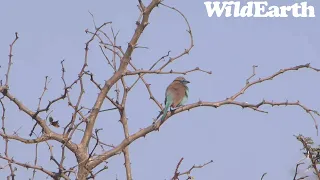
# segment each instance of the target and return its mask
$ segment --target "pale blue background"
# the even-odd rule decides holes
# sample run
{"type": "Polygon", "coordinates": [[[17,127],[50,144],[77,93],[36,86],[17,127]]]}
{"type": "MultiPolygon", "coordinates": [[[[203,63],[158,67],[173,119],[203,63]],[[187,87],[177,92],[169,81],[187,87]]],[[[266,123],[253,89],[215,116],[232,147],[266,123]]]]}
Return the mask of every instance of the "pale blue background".
{"type": "MultiPolygon", "coordinates": [[[[253,180],[258,179],[267,171],[266,180],[285,180],[293,178],[295,165],[303,156],[300,151],[301,145],[293,136],[301,133],[307,136],[313,136],[318,143],[312,118],[298,107],[262,107],[270,113],[265,114],[232,106],[226,106],[217,109],[204,107],[191,110],[174,116],[158,132],[154,132],[143,139],[139,139],[130,146],[133,180],[162,180],[171,178],[177,163],[181,157],[185,158],[180,171],[186,170],[194,164],[201,164],[212,159],[214,163],[203,169],[195,170],[193,174],[197,180],[222,179],[220,180],[239,179],[253,180]]],[[[320,22],[318,17],[307,19],[281,18],[256,19],[207,17],[204,1],[178,1],[166,0],[166,4],[174,6],[183,12],[189,20],[193,30],[195,46],[190,54],[171,64],[166,70],[187,70],[198,66],[207,70],[212,70],[213,74],[195,73],[185,77],[191,81],[189,104],[199,100],[218,101],[234,94],[245,85],[245,79],[252,74],[252,65],[259,65],[256,78],[268,76],[282,68],[309,63],[320,69],[320,35],[320,22]]],[[[100,0],[90,1],[21,1],[3,1],[0,7],[1,32],[0,37],[0,72],[3,80],[7,65],[9,45],[14,38],[14,32],[19,32],[20,38],[15,45],[10,86],[11,92],[25,104],[35,111],[46,74],[52,78],[48,92],[43,101],[43,107],[51,99],[59,96],[62,92],[60,60],[66,59],[66,76],[68,84],[77,77],[84,58],[84,44],[91,36],[85,34],[85,29],[94,29],[91,17],[88,10],[94,14],[98,25],[111,20],[115,30],[120,30],[118,42],[125,48],[136,27],[135,22],[139,14],[137,7],[138,1],[104,1],[100,0]]],[[[173,11],[160,6],[154,10],[150,18],[150,24],[145,31],[139,41],[140,46],[148,46],[150,50],[138,49],[133,54],[133,63],[140,68],[149,68],[152,63],[170,50],[174,56],[188,46],[189,41],[183,19],[173,11]]],[[[309,107],[319,110],[320,74],[306,69],[296,72],[290,72],[271,81],[255,86],[247,91],[239,100],[255,103],[264,99],[278,101],[300,101],[309,107]]],[[[127,111],[131,134],[149,125],[158,112],[158,108],[149,98],[143,83],[138,83],[137,88],[133,90],[128,99],[127,111]]],[[[123,134],[117,111],[100,114],[95,127],[104,129],[100,133],[100,137],[110,144],[117,144],[122,140],[123,134]]],[[[34,122],[18,110],[11,102],[5,101],[7,105],[7,130],[9,134],[20,128],[19,135],[27,137],[34,122]]],[[[89,70],[95,73],[100,83],[113,73],[100,52],[97,41],[91,47],[89,55],[89,70]]],[[[109,159],[109,169],[96,178],[125,180],[125,170],[123,164],[123,156],[119,155],[109,159]]],[[[10,142],[9,154],[19,161],[33,163],[35,146],[10,142]]],[[[165,87],[177,76],[171,75],[150,76],[146,76],[156,98],[163,103],[165,87]]],[[[60,121],[62,127],[71,119],[71,109],[67,107],[66,101],[53,106],[53,116],[60,121]]],[[[48,147],[44,144],[38,147],[42,154],[38,160],[39,164],[54,171],[58,170],[54,163],[49,161],[48,147]]],[[[97,92],[92,85],[87,85],[85,97],[85,106],[91,107],[96,98],[97,92]]],[[[26,179],[32,176],[32,170],[25,171],[18,167],[17,179],[26,179]]],[[[64,166],[75,166],[74,157],[69,152],[64,166]]],[[[277,5],[289,5],[295,1],[277,1],[273,0],[268,2],[277,5]]],[[[320,1],[309,1],[316,8],[316,17],[320,11],[320,1]]],[[[53,143],[56,158],[60,160],[59,144],[53,143]]],[[[5,179],[9,171],[0,170],[0,179],[5,179]]],[[[45,179],[45,174],[38,172],[35,179],[45,179]]],[[[3,155],[4,144],[1,140],[0,148],[3,155]]],[[[112,107],[108,102],[103,107],[112,107]]],[[[4,161],[0,160],[0,165],[6,165],[4,161]]],[[[71,98],[76,99],[76,93],[71,98]]]]}

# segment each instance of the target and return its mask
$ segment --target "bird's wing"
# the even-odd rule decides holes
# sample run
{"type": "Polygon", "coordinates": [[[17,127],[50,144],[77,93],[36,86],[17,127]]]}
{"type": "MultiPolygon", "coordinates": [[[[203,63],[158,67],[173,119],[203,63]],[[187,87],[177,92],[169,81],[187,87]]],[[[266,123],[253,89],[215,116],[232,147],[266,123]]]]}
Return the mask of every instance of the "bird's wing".
{"type": "Polygon", "coordinates": [[[188,87],[186,87],[185,94],[185,95],[182,100],[178,105],[179,106],[183,105],[187,102],[188,98],[188,94],[189,92],[188,87]]]}
{"type": "Polygon", "coordinates": [[[170,95],[172,96],[173,104],[172,102],[172,107],[174,108],[178,106],[182,101],[183,99],[186,95],[186,87],[182,84],[178,82],[175,82],[173,83],[168,87],[167,92],[167,96],[170,95]]]}

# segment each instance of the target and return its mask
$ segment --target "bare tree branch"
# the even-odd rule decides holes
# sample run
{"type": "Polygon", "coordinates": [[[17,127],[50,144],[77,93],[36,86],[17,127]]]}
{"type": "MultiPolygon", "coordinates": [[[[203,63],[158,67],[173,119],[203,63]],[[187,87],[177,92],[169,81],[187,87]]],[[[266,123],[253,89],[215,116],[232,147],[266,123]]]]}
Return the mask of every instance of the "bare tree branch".
{"type": "Polygon", "coordinates": [[[200,169],[206,166],[211,163],[213,163],[213,161],[212,160],[208,162],[201,165],[194,165],[188,170],[184,172],[181,172],[183,173],[178,172],[180,166],[184,158],[181,158],[176,167],[176,169],[174,175],[171,180],[179,180],[179,176],[188,175],[188,179],[190,179],[191,175],[190,177],[191,172],[195,169],[200,169]]]}
{"type": "MultiPolygon", "coordinates": [[[[276,102],[263,100],[256,104],[250,104],[246,102],[240,102],[233,100],[243,94],[248,88],[260,83],[271,79],[285,72],[292,70],[297,70],[303,68],[307,68],[311,69],[309,64],[305,64],[307,65],[302,65],[293,67],[282,70],[266,78],[263,78],[248,84],[237,93],[229,98],[221,101],[215,102],[206,102],[200,101],[192,104],[186,105],[176,109],[172,112],[168,112],[165,121],[173,115],[185,111],[190,110],[194,108],[205,106],[217,108],[226,105],[233,105],[238,106],[244,108],[248,108],[257,111],[262,112],[266,112],[259,109],[262,105],[281,106],[295,106],[299,107],[308,113],[312,115],[312,113],[319,116],[319,113],[315,110],[310,109],[300,103],[299,101],[295,102],[276,102]]],[[[139,138],[144,137],[151,132],[159,129],[160,125],[162,125],[160,121],[159,121],[133,134],[129,137],[125,139],[117,146],[113,149],[105,152],[91,161],[88,166],[92,168],[96,166],[103,161],[113,156],[134,141],[139,138]]],[[[315,120],[315,126],[317,130],[317,125],[315,120]]]]}
{"type": "Polygon", "coordinates": [[[298,167],[303,164],[305,163],[297,163],[296,166],[295,170],[295,174],[293,180],[302,180],[308,177],[309,176],[304,176],[297,179],[298,171],[298,167]]]}
{"type": "Polygon", "coordinates": [[[261,180],[263,180],[263,179],[267,174],[268,173],[264,173],[261,178],[261,180]]]}
{"type": "Polygon", "coordinates": [[[168,72],[164,72],[160,70],[153,70],[155,71],[147,70],[137,70],[133,72],[129,71],[128,71],[124,74],[129,75],[134,75],[143,73],[146,74],[181,74],[185,75],[192,72],[197,71],[205,72],[205,73],[209,74],[213,73],[211,71],[207,71],[203,70],[198,67],[194,68],[194,69],[183,72],[179,72],[175,71],[172,70],[168,72]]]}
{"type": "Polygon", "coordinates": [[[92,130],[96,120],[99,111],[104,101],[103,101],[106,95],[112,86],[121,78],[122,74],[122,73],[126,68],[131,58],[131,55],[134,49],[134,47],[146,26],[150,23],[148,23],[149,16],[153,8],[161,2],[158,0],[153,0],[150,4],[145,10],[142,21],[141,22],[138,26],[130,42],[123,58],[122,57],[121,63],[117,72],[108,80],[106,82],[104,86],[98,96],[97,100],[94,105],[92,113],[89,115],[88,119],[91,119],[90,120],[86,127],[85,134],[82,139],[81,142],[81,146],[87,147],[90,139],[91,137],[92,130]]]}
{"type": "MultiPolygon", "coordinates": [[[[2,123],[2,129],[3,133],[0,133],[0,134],[3,138],[5,141],[5,155],[7,159],[9,157],[8,150],[9,142],[9,138],[7,138],[5,126],[5,112],[6,110],[4,105],[1,99],[0,98],[0,102],[2,107],[2,117],[1,115],[2,123]]],[[[13,168],[11,161],[8,161],[8,165],[10,169],[10,173],[11,172],[10,176],[8,176],[8,179],[11,175],[11,179],[14,180],[15,178],[15,168],[13,168]]]]}
{"type": "MultiPolygon", "coordinates": [[[[0,159],[2,159],[6,160],[11,163],[18,165],[22,167],[24,167],[28,169],[31,168],[31,169],[35,169],[44,173],[48,175],[54,179],[57,179],[57,177],[55,173],[47,170],[45,169],[41,166],[31,165],[27,163],[23,163],[15,161],[13,158],[10,158],[3,156],[0,154],[0,159]]],[[[61,176],[65,179],[70,180],[68,177],[64,176],[61,176]]]]}
{"type": "Polygon", "coordinates": [[[184,19],[188,27],[188,30],[187,31],[190,37],[190,46],[186,49],[180,54],[174,57],[170,57],[169,61],[164,64],[164,65],[159,68],[159,70],[161,70],[168,66],[169,64],[185,55],[189,54],[189,53],[194,46],[193,34],[192,33],[190,25],[187,19],[183,13],[174,7],[169,6],[162,3],[159,3],[163,6],[173,10],[180,14],[184,19]]]}
{"type": "Polygon", "coordinates": [[[312,139],[311,138],[307,138],[301,135],[299,135],[294,137],[298,138],[296,139],[302,143],[304,150],[305,148],[306,153],[305,153],[308,158],[310,159],[312,168],[313,168],[315,174],[319,180],[320,180],[320,173],[318,167],[317,169],[317,164],[319,164],[319,155],[320,149],[316,149],[311,147],[311,146],[313,143],[312,139]]]}
{"type": "Polygon", "coordinates": [[[6,76],[6,81],[5,86],[8,87],[9,85],[9,76],[11,68],[12,63],[13,65],[12,60],[13,53],[12,55],[13,49],[13,47],[15,43],[19,38],[17,31],[15,34],[15,38],[14,40],[10,45],[9,58],[7,71],[6,76]]]}
{"type": "MultiPolygon", "coordinates": [[[[127,106],[127,100],[132,89],[140,85],[138,81],[142,82],[150,99],[162,112],[163,108],[160,100],[155,97],[151,87],[151,83],[146,80],[145,76],[156,76],[167,74],[185,75],[191,73],[200,72],[211,74],[213,73],[197,67],[184,70],[170,70],[170,64],[190,53],[194,45],[193,36],[190,25],[185,15],[177,9],[162,3],[162,0],[153,0],[147,5],[139,0],[137,5],[140,14],[136,23],[136,29],[125,49],[116,42],[120,31],[114,31],[113,27],[107,27],[112,22],[107,22],[97,27],[94,15],[90,12],[94,26],[94,30],[85,30],[90,39],[85,43],[84,60],[77,76],[68,83],[66,77],[65,60],[61,61],[61,71],[62,93],[49,101],[46,105],[42,107],[44,95],[47,91],[50,80],[46,75],[42,93],[39,98],[37,109],[34,111],[11,93],[9,83],[14,44],[19,38],[17,32],[14,41],[10,44],[8,66],[5,78],[5,84],[0,83],[0,94],[4,96],[0,98],[2,114],[2,131],[0,135],[5,141],[4,155],[0,155],[0,159],[4,160],[5,164],[0,166],[0,168],[10,168],[8,179],[15,180],[16,166],[33,169],[32,179],[35,179],[36,173],[40,171],[55,179],[72,179],[74,174],[77,180],[95,179],[98,174],[108,169],[108,165],[104,165],[99,171],[96,167],[105,163],[111,158],[122,153],[124,158],[124,164],[127,180],[132,180],[132,170],[130,156],[129,145],[139,139],[154,131],[158,131],[163,124],[173,116],[180,113],[205,106],[217,109],[222,106],[231,105],[252,110],[263,113],[269,113],[262,108],[266,106],[280,106],[284,107],[291,106],[300,108],[312,117],[315,128],[318,134],[318,126],[317,119],[320,113],[297,100],[285,101],[259,100],[255,102],[247,102],[237,100],[250,88],[266,81],[270,81],[282,74],[303,69],[308,69],[316,72],[320,70],[308,64],[282,69],[264,78],[255,79],[257,65],[252,66],[252,72],[241,89],[227,98],[214,102],[200,100],[177,108],[167,114],[166,118],[162,123],[157,118],[147,126],[132,134],[128,124],[127,112],[130,107],[127,106]],[[137,48],[147,49],[148,47],[138,44],[139,39],[148,25],[151,12],[160,5],[179,14],[185,21],[190,42],[185,50],[171,57],[171,51],[156,60],[148,70],[137,66],[136,61],[132,61],[132,54],[137,48]],[[5,103],[4,99],[16,105],[21,112],[29,116],[35,123],[31,130],[30,136],[34,135],[33,139],[24,138],[16,132],[9,136],[5,128],[5,103]],[[103,133],[102,128],[95,128],[96,122],[100,113],[108,114],[112,111],[119,111],[119,121],[123,129],[124,139],[115,145],[109,144],[98,137],[103,133]],[[102,58],[113,74],[110,78],[103,78],[104,83],[100,85],[99,79],[89,70],[88,61],[89,48],[96,40],[102,54],[102,58]],[[14,160],[9,147],[9,140],[20,142],[26,144],[35,144],[35,157],[33,165],[14,160]],[[57,166],[58,172],[52,172],[39,165],[38,158],[41,154],[38,145],[46,142],[50,156],[50,162],[57,166]],[[53,112],[52,106],[61,101],[66,102],[72,114],[55,121],[49,115],[53,112]],[[85,98],[88,82],[99,92],[93,104],[86,104],[85,98]],[[74,154],[77,162],[72,167],[66,167],[66,155],[68,149],[74,154]],[[61,145],[61,157],[54,154],[56,149],[50,142],[55,141],[61,145]],[[111,108],[102,107],[105,101],[110,102],[111,108]],[[41,133],[35,133],[37,124],[41,127],[41,133]],[[111,33],[107,33],[106,28],[110,28],[111,33]],[[95,143],[90,143],[91,139],[95,139],[95,143]],[[130,78],[135,78],[133,82],[129,81],[130,78]],[[98,146],[103,150],[100,154],[98,146]],[[78,90],[75,95],[74,89],[78,90]],[[59,120],[62,127],[58,124],[59,120]]],[[[303,145],[308,157],[312,160],[312,167],[320,180],[320,175],[317,167],[320,157],[320,149],[311,147],[310,140],[301,136],[296,137],[303,145]]],[[[203,168],[214,161],[210,161],[202,165],[195,165],[183,172],[178,172],[183,160],[182,157],[176,166],[172,180],[178,180],[181,176],[186,175],[191,178],[190,173],[195,169],[203,168]]],[[[297,163],[294,180],[304,179],[308,176],[301,177],[297,179],[298,167],[301,163],[297,163]]],[[[260,179],[265,178],[265,172],[260,179]]],[[[110,116],[106,116],[108,121],[110,116]]]]}

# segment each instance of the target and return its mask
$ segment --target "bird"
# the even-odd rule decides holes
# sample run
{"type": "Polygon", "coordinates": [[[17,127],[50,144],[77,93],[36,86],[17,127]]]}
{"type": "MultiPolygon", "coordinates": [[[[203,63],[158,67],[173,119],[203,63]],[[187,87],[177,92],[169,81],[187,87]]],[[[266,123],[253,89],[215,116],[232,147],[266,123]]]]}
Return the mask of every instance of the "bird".
{"type": "Polygon", "coordinates": [[[171,112],[171,108],[175,108],[179,107],[183,105],[187,102],[188,98],[189,89],[187,85],[190,82],[183,77],[182,76],[178,76],[180,77],[175,78],[171,84],[167,87],[165,94],[165,102],[164,100],[165,107],[163,110],[163,115],[161,119],[162,122],[165,118],[167,114],[169,107],[171,112]]]}

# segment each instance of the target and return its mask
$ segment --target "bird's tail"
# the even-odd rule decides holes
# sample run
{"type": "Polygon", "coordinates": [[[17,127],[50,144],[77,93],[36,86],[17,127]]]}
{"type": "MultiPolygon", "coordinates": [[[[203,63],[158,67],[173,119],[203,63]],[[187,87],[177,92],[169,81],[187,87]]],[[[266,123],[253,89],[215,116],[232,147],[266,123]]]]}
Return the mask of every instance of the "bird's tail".
{"type": "Polygon", "coordinates": [[[169,100],[168,99],[164,109],[162,119],[161,117],[161,121],[165,121],[164,120],[167,114],[169,108],[171,104],[171,101],[169,100]]]}

